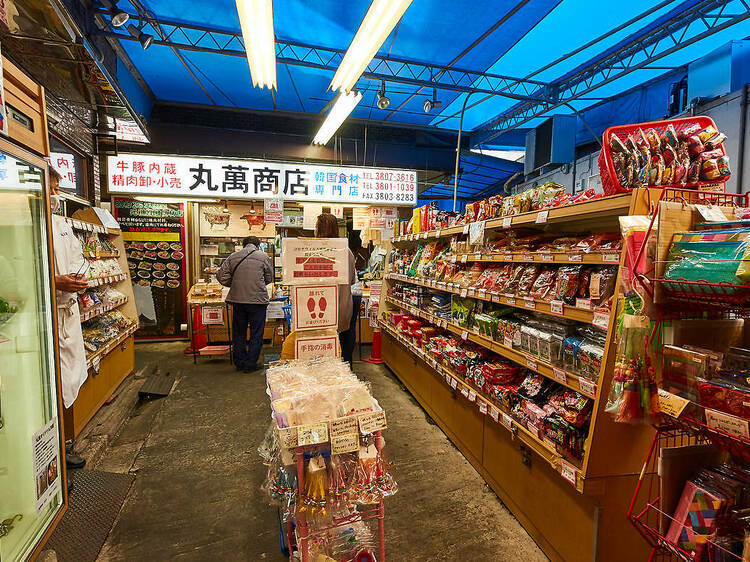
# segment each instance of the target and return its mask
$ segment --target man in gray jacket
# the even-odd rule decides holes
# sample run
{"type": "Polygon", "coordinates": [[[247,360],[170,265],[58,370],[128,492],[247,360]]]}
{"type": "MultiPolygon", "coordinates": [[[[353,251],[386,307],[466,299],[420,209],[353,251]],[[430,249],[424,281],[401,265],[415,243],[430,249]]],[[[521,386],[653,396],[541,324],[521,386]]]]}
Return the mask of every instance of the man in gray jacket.
{"type": "Polygon", "coordinates": [[[273,269],[271,261],[267,254],[259,249],[260,242],[257,237],[251,236],[243,239],[243,249],[232,253],[222,264],[216,274],[218,282],[230,288],[226,301],[232,305],[232,333],[234,363],[237,370],[241,370],[247,373],[257,370],[257,362],[260,355],[269,296],[266,285],[273,281],[273,269]],[[250,329],[250,338],[247,338],[248,325],[250,329]]]}

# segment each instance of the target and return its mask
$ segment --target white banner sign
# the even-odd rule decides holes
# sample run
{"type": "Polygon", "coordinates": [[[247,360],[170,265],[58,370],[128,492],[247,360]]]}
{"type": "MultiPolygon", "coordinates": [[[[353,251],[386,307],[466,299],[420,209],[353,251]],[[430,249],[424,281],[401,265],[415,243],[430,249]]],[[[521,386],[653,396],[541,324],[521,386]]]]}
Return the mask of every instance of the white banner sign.
{"type": "Polygon", "coordinates": [[[59,183],[59,187],[64,190],[75,192],[77,181],[75,163],[75,158],[73,154],[66,153],[50,152],[50,156],[46,159],[51,166],[61,175],[61,179],[59,183]]]}
{"type": "Polygon", "coordinates": [[[166,156],[139,154],[120,154],[116,156],[108,156],[108,188],[111,193],[138,194],[160,196],[260,199],[279,198],[300,201],[329,201],[339,203],[359,203],[412,206],[416,203],[417,187],[417,171],[407,170],[349,167],[300,163],[284,163],[256,160],[166,156]]]}
{"type": "Polygon", "coordinates": [[[295,286],[293,293],[293,311],[294,331],[329,328],[336,328],[338,324],[338,285],[309,285],[307,286],[295,286]]]}
{"type": "Polygon", "coordinates": [[[283,238],[282,243],[282,279],[284,285],[345,284],[350,284],[348,264],[348,244],[345,238],[283,238]]]}

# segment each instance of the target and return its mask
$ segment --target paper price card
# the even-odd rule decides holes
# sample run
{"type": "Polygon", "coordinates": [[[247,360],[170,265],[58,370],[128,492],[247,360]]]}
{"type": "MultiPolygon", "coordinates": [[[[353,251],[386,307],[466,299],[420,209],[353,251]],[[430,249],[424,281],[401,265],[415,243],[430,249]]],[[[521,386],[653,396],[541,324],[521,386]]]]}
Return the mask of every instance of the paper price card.
{"type": "Polygon", "coordinates": [[[332,437],[331,438],[331,453],[336,454],[347,453],[357,451],[359,448],[359,433],[353,433],[332,437]]]}
{"type": "Polygon", "coordinates": [[[533,262],[535,259],[535,257],[533,253],[524,253],[523,256],[523,260],[529,262],[533,262]]]}
{"type": "Polygon", "coordinates": [[[536,302],[532,299],[524,298],[524,307],[533,310],[536,308],[536,302]]]}
{"type": "Polygon", "coordinates": [[[468,234],[470,229],[470,224],[465,224],[463,228],[463,234],[468,234]]]}
{"type": "Polygon", "coordinates": [[[481,260],[482,258],[482,254],[478,252],[474,254],[474,259],[477,260],[481,260]]]}
{"type": "Polygon", "coordinates": [[[464,331],[466,330],[462,331],[461,336],[462,340],[466,341],[468,338],[468,331],[464,331]]]}
{"type": "Polygon", "coordinates": [[[563,301],[559,300],[554,300],[550,302],[550,311],[552,314],[563,315],[563,311],[564,305],[563,301]]]}
{"type": "Polygon", "coordinates": [[[527,357],[526,362],[527,365],[529,369],[533,370],[537,370],[538,365],[536,359],[531,357],[527,357]]]}
{"type": "Polygon", "coordinates": [[[543,253],[541,254],[542,258],[542,261],[545,262],[553,262],[554,260],[554,256],[550,253],[543,253]]]}
{"type": "Polygon", "coordinates": [[[481,402],[478,402],[478,406],[479,410],[482,415],[486,415],[488,410],[487,403],[483,402],[479,401],[481,402]]]}
{"type": "Polygon", "coordinates": [[[472,390],[470,390],[467,397],[469,401],[473,402],[476,401],[476,396],[477,398],[476,392],[472,390]]]}
{"type": "Polygon", "coordinates": [[[467,388],[466,387],[462,387],[461,391],[460,391],[462,395],[466,398],[468,398],[469,394],[469,392],[467,388]]]}
{"type": "Polygon", "coordinates": [[[605,253],[603,254],[602,255],[602,261],[606,263],[619,263],[620,256],[616,253],[605,253]]]}
{"type": "Polygon", "coordinates": [[[292,448],[296,447],[298,443],[297,432],[297,427],[290,427],[286,428],[281,428],[277,429],[279,441],[283,448],[292,448]]]}
{"type": "Polygon", "coordinates": [[[381,410],[376,412],[359,415],[359,424],[360,430],[363,434],[367,434],[387,428],[385,412],[381,410]]]}
{"type": "Polygon", "coordinates": [[[328,426],[325,422],[320,424],[316,424],[301,426],[297,427],[297,443],[299,446],[312,445],[328,441],[328,426]]]}
{"type": "Polygon", "coordinates": [[[475,296],[475,289],[468,289],[468,296],[473,297],[475,296]]]}
{"type": "Polygon", "coordinates": [[[460,295],[462,298],[466,298],[468,293],[468,290],[465,288],[460,290],[460,295]]]}
{"type": "Polygon", "coordinates": [[[512,225],[512,217],[506,217],[503,219],[502,226],[504,228],[510,228],[512,225]]]}
{"type": "Polygon", "coordinates": [[[575,468],[567,462],[561,459],[560,472],[561,476],[575,487],[577,483],[577,472],[575,468]]]}
{"type": "Polygon", "coordinates": [[[514,258],[513,254],[504,254],[503,256],[503,260],[506,261],[512,262],[514,258]]]}
{"type": "Polygon", "coordinates": [[[337,418],[330,421],[330,432],[331,438],[358,432],[358,419],[354,416],[346,416],[348,417],[337,418]]]}
{"type": "Polygon", "coordinates": [[[679,417],[689,402],[689,400],[685,399],[660,388],[658,390],[659,407],[662,413],[675,418],[679,417]]]}
{"type": "Polygon", "coordinates": [[[457,257],[455,254],[451,256],[451,262],[454,263],[457,261],[457,257]]]}
{"type": "Polygon", "coordinates": [[[499,414],[499,410],[493,406],[491,404],[489,407],[489,414],[492,419],[496,422],[498,422],[499,414]]]}
{"type": "Polygon", "coordinates": [[[515,297],[510,296],[506,296],[505,299],[505,300],[508,305],[515,306],[516,304],[516,302],[515,297]]]}
{"type": "Polygon", "coordinates": [[[707,425],[710,427],[718,429],[737,436],[748,438],[750,435],[748,420],[706,408],[705,412],[707,425]]]}
{"type": "Polygon", "coordinates": [[[508,335],[504,335],[503,340],[503,344],[504,346],[512,348],[513,346],[513,340],[512,336],[508,335]]]}
{"type": "Polygon", "coordinates": [[[479,289],[477,292],[477,296],[482,299],[485,299],[486,297],[486,289],[479,289]]]}
{"type": "Polygon", "coordinates": [[[566,372],[562,370],[555,367],[553,367],[553,376],[556,381],[562,384],[567,384],[567,376],[566,372]]]}
{"type": "Polygon", "coordinates": [[[570,253],[572,254],[568,254],[568,261],[571,262],[582,262],[582,254],[578,253],[570,253]]]}
{"type": "Polygon", "coordinates": [[[441,237],[441,230],[437,230],[436,233],[436,237],[439,238],[441,237]]]}
{"type": "Polygon", "coordinates": [[[549,211],[547,210],[542,210],[544,211],[539,211],[536,218],[535,223],[540,224],[546,223],[548,221],[549,211]]]}
{"type": "Polygon", "coordinates": [[[609,313],[601,312],[595,312],[593,316],[592,324],[595,326],[605,330],[608,329],[610,317],[609,313]]]}
{"type": "Polygon", "coordinates": [[[577,298],[576,301],[576,306],[577,308],[581,308],[587,310],[591,310],[591,300],[587,298],[577,298]]]}
{"type": "Polygon", "coordinates": [[[468,259],[468,256],[465,254],[463,254],[461,258],[461,263],[466,263],[468,259]]]}
{"type": "Polygon", "coordinates": [[[502,421],[503,425],[507,427],[510,430],[514,429],[513,428],[513,418],[509,415],[503,412],[502,417],[502,421]]]}
{"type": "Polygon", "coordinates": [[[502,301],[502,297],[501,299],[500,295],[495,293],[491,295],[491,300],[492,302],[501,303],[502,301]]]}
{"type": "Polygon", "coordinates": [[[595,383],[584,378],[580,376],[579,381],[579,388],[582,393],[590,397],[595,397],[596,391],[596,385],[595,383]]]}
{"type": "Polygon", "coordinates": [[[457,387],[458,383],[456,379],[452,378],[451,379],[450,384],[451,388],[455,390],[457,387]]]}

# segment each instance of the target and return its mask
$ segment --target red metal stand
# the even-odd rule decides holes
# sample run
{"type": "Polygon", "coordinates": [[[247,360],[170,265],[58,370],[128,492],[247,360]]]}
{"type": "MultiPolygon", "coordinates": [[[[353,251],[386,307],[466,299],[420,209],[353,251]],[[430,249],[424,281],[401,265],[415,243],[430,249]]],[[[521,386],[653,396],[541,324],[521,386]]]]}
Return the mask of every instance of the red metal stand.
{"type": "Polygon", "coordinates": [[[383,364],[384,362],[381,356],[381,334],[379,328],[373,328],[373,340],[371,352],[371,356],[363,360],[373,364],[383,364]]]}

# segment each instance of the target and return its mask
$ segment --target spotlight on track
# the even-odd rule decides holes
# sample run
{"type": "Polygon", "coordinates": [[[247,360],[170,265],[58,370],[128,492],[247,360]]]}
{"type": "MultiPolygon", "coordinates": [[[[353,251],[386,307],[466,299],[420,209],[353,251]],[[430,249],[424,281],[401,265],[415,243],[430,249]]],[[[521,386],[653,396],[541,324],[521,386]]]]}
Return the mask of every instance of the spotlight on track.
{"type": "Polygon", "coordinates": [[[381,90],[377,92],[377,107],[382,110],[387,109],[390,105],[390,99],[386,96],[385,87],[385,81],[382,82],[381,90]]]}
{"type": "Polygon", "coordinates": [[[116,0],[101,0],[102,4],[109,14],[112,26],[116,27],[120,27],[126,24],[130,18],[129,14],[118,8],[116,4],[116,0]]]}
{"type": "Polygon", "coordinates": [[[433,95],[432,100],[428,99],[424,100],[423,108],[425,113],[430,113],[432,109],[437,109],[442,106],[442,102],[436,99],[436,91],[437,90],[433,89],[433,95]]]}
{"type": "Polygon", "coordinates": [[[131,24],[127,28],[131,36],[132,36],[138,40],[144,50],[148,49],[152,43],[154,38],[153,36],[144,32],[139,28],[131,24]]]}

